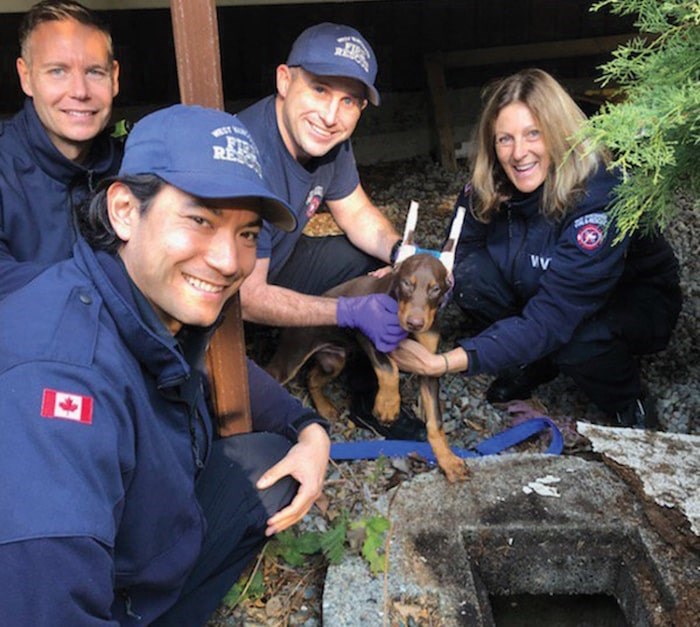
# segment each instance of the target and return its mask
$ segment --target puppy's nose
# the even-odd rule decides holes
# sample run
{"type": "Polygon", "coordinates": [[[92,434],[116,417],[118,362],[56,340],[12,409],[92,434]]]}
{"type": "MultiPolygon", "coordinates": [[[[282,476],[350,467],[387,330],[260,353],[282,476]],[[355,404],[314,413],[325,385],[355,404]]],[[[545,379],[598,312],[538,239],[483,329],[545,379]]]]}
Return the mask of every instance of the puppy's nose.
{"type": "Polygon", "coordinates": [[[425,318],[422,316],[409,316],[406,321],[407,328],[406,330],[410,332],[418,332],[423,330],[425,323],[425,318]]]}

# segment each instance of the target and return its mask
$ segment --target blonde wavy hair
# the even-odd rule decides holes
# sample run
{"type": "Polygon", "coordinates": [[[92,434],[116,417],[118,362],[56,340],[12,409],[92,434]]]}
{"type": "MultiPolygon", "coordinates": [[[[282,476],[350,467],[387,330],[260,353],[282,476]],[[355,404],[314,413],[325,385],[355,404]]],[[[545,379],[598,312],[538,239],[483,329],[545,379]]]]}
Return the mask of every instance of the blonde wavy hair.
{"type": "Polygon", "coordinates": [[[477,130],[476,153],[473,165],[472,184],[476,194],[475,217],[483,222],[489,222],[502,203],[512,196],[514,188],[497,159],[494,138],[495,121],[503,108],[518,101],[526,105],[537,122],[550,156],[551,165],[544,183],[541,211],[543,215],[556,221],[561,219],[583,191],[586,180],[607,158],[603,148],[593,149],[589,143],[573,138],[587,118],[561,85],[548,73],[539,69],[526,69],[499,81],[486,90],[486,99],[477,130]]]}

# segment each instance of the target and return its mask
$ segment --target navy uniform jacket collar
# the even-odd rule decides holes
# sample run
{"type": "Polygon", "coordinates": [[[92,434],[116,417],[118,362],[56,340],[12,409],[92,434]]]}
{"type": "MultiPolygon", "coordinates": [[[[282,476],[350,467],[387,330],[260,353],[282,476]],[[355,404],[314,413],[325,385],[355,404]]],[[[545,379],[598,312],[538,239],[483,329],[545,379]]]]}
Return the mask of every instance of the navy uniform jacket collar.
{"type": "MultiPolygon", "coordinates": [[[[600,165],[596,171],[592,174],[586,182],[585,192],[581,193],[575,205],[571,207],[567,213],[567,219],[595,210],[600,211],[602,207],[606,207],[614,201],[614,190],[620,181],[620,172],[608,172],[604,166],[600,165]]],[[[540,185],[537,189],[530,193],[523,194],[516,190],[506,204],[508,208],[515,210],[524,216],[530,217],[540,212],[544,185],[540,185]]]]}
{"type": "Polygon", "coordinates": [[[516,190],[511,197],[505,204],[510,209],[516,211],[521,215],[529,218],[539,213],[541,206],[543,190],[543,185],[530,193],[522,193],[516,190]]]}
{"type": "Polygon", "coordinates": [[[145,322],[134,299],[128,276],[122,264],[112,255],[102,252],[95,253],[83,239],[79,238],[74,247],[74,257],[78,265],[90,276],[123,340],[129,350],[156,380],[158,388],[166,388],[181,384],[189,377],[191,369],[179,348],[176,338],[169,334],[154,331],[151,325],[153,321],[145,322]]]}
{"type": "Polygon", "coordinates": [[[103,131],[93,140],[90,152],[86,161],[82,165],[72,161],[64,156],[53,144],[39,118],[31,98],[26,98],[23,109],[17,117],[28,140],[28,148],[34,160],[42,170],[52,178],[67,184],[79,177],[86,176],[90,182],[92,173],[98,178],[111,173],[117,159],[115,143],[110,137],[107,131],[103,131]]]}

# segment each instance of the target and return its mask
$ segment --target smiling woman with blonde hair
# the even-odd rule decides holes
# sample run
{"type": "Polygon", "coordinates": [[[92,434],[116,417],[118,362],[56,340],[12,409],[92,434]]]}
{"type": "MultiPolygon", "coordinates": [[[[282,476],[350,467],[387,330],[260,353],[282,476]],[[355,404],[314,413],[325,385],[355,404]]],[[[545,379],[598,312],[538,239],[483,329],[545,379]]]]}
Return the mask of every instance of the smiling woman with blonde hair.
{"type": "Polygon", "coordinates": [[[560,84],[547,73],[538,69],[528,69],[497,83],[486,90],[488,98],[480,119],[477,135],[478,149],[473,168],[472,184],[479,198],[476,214],[486,221],[512,193],[512,183],[499,163],[494,145],[494,125],[501,110],[512,103],[521,103],[529,109],[535,119],[539,121],[542,138],[547,144],[550,160],[550,170],[544,182],[542,197],[542,210],[545,215],[558,219],[562,218],[576,193],[581,192],[588,178],[607,158],[604,149],[591,150],[587,143],[576,143],[574,136],[585,121],[585,115],[560,84]]]}
{"type": "Polygon", "coordinates": [[[649,391],[642,385],[635,355],[665,349],[681,308],[678,263],[668,243],[659,233],[627,235],[615,244],[618,231],[609,213],[619,181],[617,173],[608,171],[606,150],[574,140],[586,117],[563,87],[552,76],[539,69],[527,69],[503,79],[489,88],[478,127],[472,179],[459,196],[457,204],[468,209],[456,250],[454,298],[482,330],[474,337],[461,339],[457,348],[435,356],[408,339],[393,354],[402,369],[435,376],[465,370],[467,375],[497,374],[485,397],[494,404],[529,398],[537,386],[564,372],[597,404],[612,424],[648,428],[657,426],[655,407],[649,391]]]}

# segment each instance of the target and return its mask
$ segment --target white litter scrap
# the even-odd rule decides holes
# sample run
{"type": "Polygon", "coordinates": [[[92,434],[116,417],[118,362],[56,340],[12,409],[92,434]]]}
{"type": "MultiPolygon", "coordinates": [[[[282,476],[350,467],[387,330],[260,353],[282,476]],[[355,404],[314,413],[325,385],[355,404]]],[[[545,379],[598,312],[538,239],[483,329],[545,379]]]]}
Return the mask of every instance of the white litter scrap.
{"type": "Polygon", "coordinates": [[[557,498],[562,497],[556,486],[552,485],[560,482],[561,478],[551,475],[546,475],[548,476],[540,477],[530,482],[525,486],[522,489],[525,494],[535,493],[541,496],[555,497],[557,498]]]}

